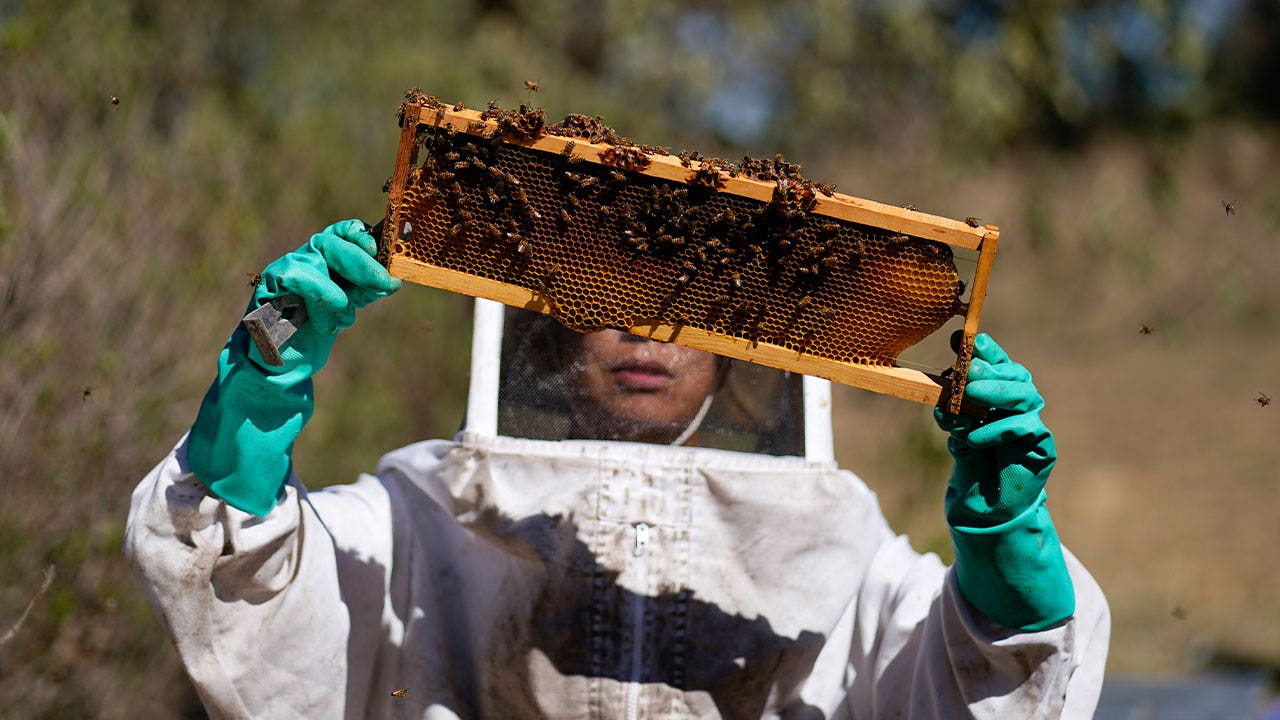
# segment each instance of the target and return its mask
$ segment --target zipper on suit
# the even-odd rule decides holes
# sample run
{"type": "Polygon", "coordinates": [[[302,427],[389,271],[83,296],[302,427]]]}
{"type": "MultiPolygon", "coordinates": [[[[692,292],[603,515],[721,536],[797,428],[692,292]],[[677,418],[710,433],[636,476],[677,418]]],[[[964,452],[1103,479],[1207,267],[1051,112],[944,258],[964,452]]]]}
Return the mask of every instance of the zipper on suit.
{"type": "Polygon", "coordinates": [[[639,712],[639,695],[641,687],[643,660],[645,601],[644,589],[647,584],[646,549],[650,541],[651,526],[642,521],[633,525],[634,534],[633,556],[637,559],[634,564],[635,580],[631,604],[632,616],[632,647],[630,682],[627,689],[625,717],[629,720],[637,720],[639,712]]]}

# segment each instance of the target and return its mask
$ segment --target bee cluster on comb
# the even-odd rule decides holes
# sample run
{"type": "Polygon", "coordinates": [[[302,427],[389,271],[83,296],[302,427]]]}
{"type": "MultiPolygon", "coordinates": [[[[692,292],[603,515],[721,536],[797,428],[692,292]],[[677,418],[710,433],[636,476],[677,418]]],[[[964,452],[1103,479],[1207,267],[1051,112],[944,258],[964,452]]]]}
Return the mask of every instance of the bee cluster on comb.
{"type": "Polygon", "coordinates": [[[895,366],[898,355],[957,316],[974,316],[978,279],[968,303],[951,246],[994,250],[996,231],[840,195],[832,187],[803,178],[800,167],[783,160],[748,158],[736,163],[632,143],[597,118],[574,114],[549,125],[541,108],[501,109],[494,103],[480,113],[414,91],[401,109],[402,138],[379,256],[398,277],[548,313],[570,328],[583,332],[612,327],[934,404],[958,384],[895,366]]]}

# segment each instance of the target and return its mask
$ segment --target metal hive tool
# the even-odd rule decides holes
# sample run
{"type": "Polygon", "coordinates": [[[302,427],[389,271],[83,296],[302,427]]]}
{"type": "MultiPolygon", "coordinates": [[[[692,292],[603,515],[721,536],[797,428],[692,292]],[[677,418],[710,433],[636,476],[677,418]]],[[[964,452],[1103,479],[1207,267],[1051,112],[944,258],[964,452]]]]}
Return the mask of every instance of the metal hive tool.
{"type": "Polygon", "coordinates": [[[407,280],[546,313],[579,332],[610,327],[958,411],[999,231],[843,195],[799,177],[798,168],[780,161],[749,160],[736,166],[720,161],[671,156],[661,149],[632,145],[592,118],[572,116],[556,126],[546,126],[540,110],[476,112],[412,91],[400,114],[402,131],[379,254],[393,275],[407,280]],[[898,355],[958,315],[964,316],[964,334],[953,371],[933,374],[898,366],[898,355]],[[953,247],[979,251],[968,300],[953,258],[953,247]]]}

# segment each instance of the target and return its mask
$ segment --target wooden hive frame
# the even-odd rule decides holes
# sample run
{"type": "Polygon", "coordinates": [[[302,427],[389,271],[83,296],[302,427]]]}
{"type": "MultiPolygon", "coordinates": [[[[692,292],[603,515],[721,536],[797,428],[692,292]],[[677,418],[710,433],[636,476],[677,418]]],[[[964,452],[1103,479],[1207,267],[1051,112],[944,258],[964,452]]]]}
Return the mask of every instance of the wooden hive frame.
{"type": "MultiPolygon", "coordinates": [[[[758,342],[685,325],[645,324],[622,329],[638,335],[679,344],[746,361],[776,367],[958,412],[1000,231],[994,225],[981,226],[838,193],[817,195],[813,213],[978,252],[960,346],[953,372],[934,375],[901,366],[885,366],[830,360],[765,342],[758,342]]],[[[547,298],[539,291],[435,265],[393,252],[402,203],[417,158],[419,129],[425,127],[490,138],[502,132],[497,119],[485,119],[480,112],[457,106],[409,101],[403,106],[400,141],[394,171],[388,185],[389,199],[378,253],[393,276],[426,285],[544,313],[552,311],[547,298]]],[[[572,154],[583,161],[608,166],[601,156],[615,146],[540,132],[532,138],[502,137],[504,142],[556,155],[572,154]]],[[[704,163],[661,154],[649,154],[647,166],[634,172],[662,180],[687,183],[704,163]]],[[[721,173],[723,184],[719,191],[766,203],[773,199],[777,183],[721,173]]]]}

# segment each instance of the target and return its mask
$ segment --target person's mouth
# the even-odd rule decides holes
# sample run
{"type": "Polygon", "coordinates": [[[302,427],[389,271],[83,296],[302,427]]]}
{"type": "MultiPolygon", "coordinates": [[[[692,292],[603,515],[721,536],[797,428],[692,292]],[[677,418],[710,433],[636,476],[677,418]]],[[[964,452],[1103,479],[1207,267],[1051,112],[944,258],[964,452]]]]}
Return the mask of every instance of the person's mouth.
{"type": "Polygon", "coordinates": [[[663,389],[674,381],[674,375],[664,366],[656,362],[639,360],[630,360],[619,363],[611,368],[611,372],[615,380],[623,389],[631,391],[654,391],[663,389]]]}

